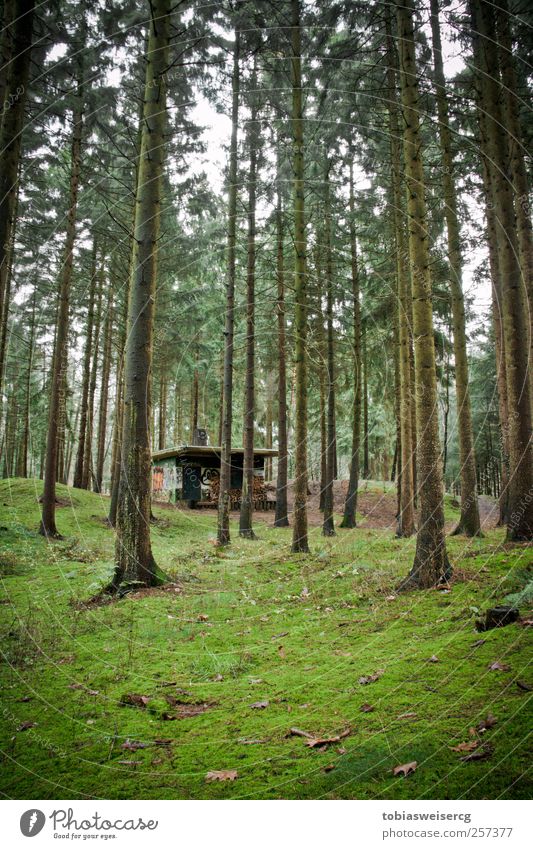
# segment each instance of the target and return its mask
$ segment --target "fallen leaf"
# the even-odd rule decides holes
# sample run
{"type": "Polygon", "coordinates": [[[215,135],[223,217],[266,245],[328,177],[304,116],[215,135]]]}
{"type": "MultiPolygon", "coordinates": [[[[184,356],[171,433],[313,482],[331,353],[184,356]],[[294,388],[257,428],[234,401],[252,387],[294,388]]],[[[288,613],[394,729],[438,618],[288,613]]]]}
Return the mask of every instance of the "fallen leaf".
{"type": "Polygon", "coordinates": [[[397,596],[393,595],[390,595],[386,597],[387,602],[388,601],[392,601],[396,600],[397,596]]]}
{"type": "Polygon", "coordinates": [[[489,744],[485,744],[479,748],[471,753],[459,759],[464,762],[480,760],[490,757],[493,751],[493,747],[488,745],[489,744]]]}
{"type": "Polygon", "coordinates": [[[348,728],[339,734],[326,738],[310,738],[305,741],[305,745],[310,748],[326,747],[327,745],[339,742],[346,737],[351,733],[351,728],[348,728]]]}
{"type": "Polygon", "coordinates": [[[267,741],[266,740],[256,739],[250,739],[240,738],[236,741],[240,744],[245,745],[252,745],[263,744],[267,741]]]}
{"type": "Polygon", "coordinates": [[[234,781],[238,776],[237,770],[220,770],[218,771],[209,771],[206,775],[206,782],[221,781],[234,781]]]}
{"type": "Polygon", "coordinates": [[[28,695],[23,697],[18,700],[20,702],[28,702],[32,700],[34,698],[28,695]]]}
{"type": "Polygon", "coordinates": [[[409,719],[416,718],[417,714],[414,712],[407,712],[402,714],[397,717],[398,720],[409,719]]]}
{"type": "Polygon", "coordinates": [[[461,752],[470,752],[478,747],[478,741],[474,740],[473,741],[460,743],[456,746],[449,747],[452,751],[461,752]]]}
{"type": "Polygon", "coordinates": [[[121,696],[120,703],[124,705],[129,705],[139,707],[144,709],[149,702],[149,697],[139,694],[133,693],[129,693],[121,696]]]}
{"type": "Polygon", "coordinates": [[[36,726],[37,724],[36,722],[30,721],[24,721],[17,727],[17,731],[24,731],[36,726]]]}
{"type": "Polygon", "coordinates": [[[416,761],[415,761],[400,765],[393,768],[393,776],[403,775],[404,777],[415,771],[418,765],[416,761]]]}
{"type": "Polygon", "coordinates": [[[528,627],[533,626],[533,618],[529,618],[527,619],[523,619],[519,620],[519,624],[523,626],[528,627]]]}
{"type": "Polygon", "coordinates": [[[163,759],[161,758],[155,758],[151,760],[151,765],[159,765],[163,763],[163,759]]]}
{"type": "Polygon", "coordinates": [[[200,622],[206,622],[209,620],[209,616],[206,614],[199,614],[197,618],[197,621],[200,622]]]}
{"type": "Polygon", "coordinates": [[[519,689],[520,689],[527,692],[532,691],[533,689],[530,685],[523,681],[519,680],[515,682],[519,689]]]}
{"type": "Polygon", "coordinates": [[[212,680],[216,682],[219,682],[223,680],[223,676],[219,673],[215,675],[212,680]]]}
{"type": "Polygon", "coordinates": [[[127,740],[122,744],[121,748],[128,751],[134,751],[146,748],[150,745],[147,743],[138,742],[134,741],[127,740]]]}
{"type": "Polygon", "coordinates": [[[385,669],[379,669],[374,673],[367,676],[363,676],[359,678],[359,684],[364,685],[377,681],[384,673],[385,669]]]}
{"type": "Polygon", "coordinates": [[[436,655],[432,655],[428,660],[428,662],[432,663],[436,663],[440,662],[438,657],[436,655]]]}
{"type": "Polygon", "coordinates": [[[477,726],[477,730],[480,732],[483,732],[493,727],[497,723],[497,719],[490,712],[486,718],[480,721],[477,726]]]}
{"type": "Polygon", "coordinates": [[[484,639],[480,639],[471,644],[472,647],[478,647],[486,643],[487,641],[484,639]]]}
{"type": "Polygon", "coordinates": [[[80,690],[84,689],[84,685],[80,684],[82,683],[73,682],[68,685],[69,689],[76,690],[80,690]]]}
{"type": "Polygon", "coordinates": [[[143,763],[141,760],[120,760],[117,762],[121,765],[130,766],[136,766],[143,763]]]}
{"type": "Polygon", "coordinates": [[[346,748],[342,747],[338,747],[336,750],[338,754],[342,755],[346,754],[346,748]]]}
{"type": "Polygon", "coordinates": [[[511,667],[507,664],[503,664],[498,661],[491,663],[490,665],[489,663],[488,669],[492,671],[510,671],[511,667]]]}
{"type": "Polygon", "coordinates": [[[375,707],[367,703],[363,703],[360,707],[360,711],[363,712],[367,713],[375,711],[375,707]]]}
{"type": "Polygon", "coordinates": [[[158,738],[160,739],[155,739],[153,742],[154,745],[160,747],[167,747],[172,745],[174,741],[172,739],[168,738],[158,738]]]}
{"type": "Polygon", "coordinates": [[[271,637],[271,640],[276,641],[281,638],[288,635],[290,633],[287,631],[280,633],[271,637]]]}
{"type": "Polygon", "coordinates": [[[278,653],[280,658],[284,659],[286,656],[285,650],[283,646],[279,646],[278,649],[278,653]]]}
{"type": "Polygon", "coordinates": [[[86,692],[89,695],[95,696],[99,694],[99,692],[100,691],[96,690],[87,689],[86,692]]]}
{"type": "Polygon", "coordinates": [[[249,708],[256,709],[263,709],[268,707],[269,705],[269,701],[267,700],[263,700],[265,701],[260,701],[252,703],[249,708]]]}
{"type": "Polygon", "coordinates": [[[59,665],[72,663],[75,659],[75,655],[71,654],[63,657],[58,660],[57,663],[59,665]]]}
{"type": "Polygon", "coordinates": [[[329,772],[335,769],[335,764],[328,764],[322,768],[323,772],[329,772]]]}

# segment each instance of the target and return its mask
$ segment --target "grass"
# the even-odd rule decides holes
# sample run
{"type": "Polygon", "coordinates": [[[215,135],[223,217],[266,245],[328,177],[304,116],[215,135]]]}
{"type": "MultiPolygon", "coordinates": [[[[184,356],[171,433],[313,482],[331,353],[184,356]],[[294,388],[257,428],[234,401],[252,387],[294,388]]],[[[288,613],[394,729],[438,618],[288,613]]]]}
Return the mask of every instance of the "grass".
{"type": "MultiPolygon", "coordinates": [[[[311,556],[290,555],[291,530],[257,525],[258,541],[239,540],[234,522],[232,546],[221,551],[214,546],[215,514],[154,508],[153,547],[157,562],[177,583],[168,589],[128,596],[108,606],[83,605],[111,576],[114,535],[103,523],[108,501],[92,494],[60,487],[58,494],[71,505],[58,509],[58,524],[66,539],[49,543],[37,534],[41,482],[14,480],[0,482],[0,573],[2,577],[2,794],[14,798],[445,798],[530,798],[528,738],[531,676],[531,643],[527,627],[519,623],[480,634],[474,629],[477,615],[531,582],[533,548],[504,546],[503,530],[490,531],[482,540],[448,539],[448,547],[457,573],[450,592],[428,591],[395,595],[393,588],[412,562],[415,540],[397,540],[387,531],[358,528],[325,540],[317,527],[311,531],[311,556]],[[321,750],[307,748],[304,738],[290,734],[291,726],[322,737],[352,729],[349,736],[321,750]],[[487,758],[466,763],[450,747],[472,740],[487,746],[487,758]],[[238,770],[235,781],[205,782],[208,770],[238,770]],[[392,767],[415,760],[419,767],[406,778],[393,776],[392,767]],[[498,721],[482,736],[470,731],[491,712],[498,721]],[[149,697],[145,707],[120,702],[130,694],[149,697]],[[363,686],[358,679],[384,669],[376,681],[363,686]],[[373,712],[360,712],[363,702],[374,706],[373,712]],[[488,670],[498,660],[504,670],[488,670]]],[[[454,518],[454,507],[447,503],[447,516],[454,518]]]]}

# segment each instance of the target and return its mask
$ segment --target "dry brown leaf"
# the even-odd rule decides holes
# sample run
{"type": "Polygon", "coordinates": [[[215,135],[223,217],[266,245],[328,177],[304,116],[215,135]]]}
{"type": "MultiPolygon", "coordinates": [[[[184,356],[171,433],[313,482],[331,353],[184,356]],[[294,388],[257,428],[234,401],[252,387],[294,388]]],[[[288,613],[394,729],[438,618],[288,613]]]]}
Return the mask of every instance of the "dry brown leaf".
{"type": "Polygon", "coordinates": [[[417,714],[414,712],[407,712],[402,714],[397,717],[398,720],[408,719],[412,719],[417,717],[417,714]]]}
{"type": "Polygon", "coordinates": [[[533,618],[526,618],[528,619],[523,619],[519,620],[519,624],[523,626],[528,627],[533,626],[533,618]]]}
{"type": "Polygon", "coordinates": [[[119,702],[124,705],[130,705],[142,708],[145,708],[149,701],[149,697],[139,694],[133,693],[123,694],[119,702]]]}
{"type": "Polygon", "coordinates": [[[472,647],[478,647],[486,643],[486,640],[484,639],[479,639],[472,644],[471,643],[472,647]]]}
{"type": "Polygon", "coordinates": [[[212,680],[216,682],[219,682],[223,680],[223,676],[219,673],[215,675],[212,680]]]}
{"type": "Polygon", "coordinates": [[[436,655],[432,655],[428,660],[428,662],[432,663],[436,663],[440,662],[438,657],[436,655]]]}
{"type": "Polygon", "coordinates": [[[363,703],[360,707],[360,711],[365,713],[372,712],[376,709],[374,706],[367,703],[363,703]]]}
{"type": "Polygon", "coordinates": [[[278,653],[280,658],[284,659],[286,656],[285,650],[283,646],[282,645],[278,647],[278,653]]]}
{"type": "Polygon", "coordinates": [[[205,781],[209,782],[218,781],[234,781],[238,776],[237,770],[219,770],[217,771],[209,771],[206,775],[205,781]]]}
{"type": "Polygon", "coordinates": [[[467,762],[481,760],[490,757],[493,751],[493,747],[487,744],[483,745],[471,753],[459,759],[462,761],[467,762]]]}
{"type": "Polygon", "coordinates": [[[269,701],[267,700],[262,700],[264,701],[259,701],[251,704],[249,708],[256,709],[264,709],[268,707],[269,705],[269,701]]]}
{"type": "Polygon", "coordinates": [[[329,772],[335,769],[335,764],[332,763],[327,765],[322,768],[323,772],[329,772]]]}
{"type": "Polygon", "coordinates": [[[347,751],[345,747],[338,747],[336,750],[338,754],[342,755],[346,754],[346,750],[347,751]]]}
{"type": "Polygon", "coordinates": [[[449,747],[452,751],[461,752],[470,752],[478,747],[478,741],[474,740],[472,741],[459,743],[457,746],[453,746],[449,747]]]}
{"type": "Polygon", "coordinates": [[[522,691],[529,692],[533,690],[533,689],[530,685],[523,681],[519,680],[515,682],[519,689],[524,690],[522,691]]]}
{"type": "Polygon", "coordinates": [[[385,669],[379,669],[374,673],[367,676],[363,676],[359,678],[359,684],[364,685],[377,681],[384,673],[385,669]]]}
{"type": "Polygon", "coordinates": [[[117,762],[121,765],[130,766],[136,766],[143,763],[141,760],[120,760],[117,762]]]}
{"type": "Polygon", "coordinates": [[[492,713],[489,713],[486,718],[480,721],[477,726],[477,730],[482,733],[488,729],[492,728],[497,722],[497,720],[492,713]]]}
{"type": "Polygon", "coordinates": [[[17,731],[24,731],[36,726],[37,724],[36,722],[30,721],[24,721],[17,727],[17,731]]]}
{"type": "Polygon", "coordinates": [[[150,744],[134,741],[127,740],[122,744],[121,748],[128,751],[135,751],[141,749],[147,748],[150,744]]]}
{"type": "Polygon", "coordinates": [[[510,671],[511,667],[507,664],[503,663],[498,662],[500,661],[496,661],[491,664],[489,664],[488,669],[492,671],[510,671]]]}
{"type": "Polygon", "coordinates": [[[400,765],[393,768],[393,776],[403,775],[404,777],[408,775],[416,770],[418,765],[416,761],[415,761],[400,765]]]}
{"type": "Polygon", "coordinates": [[[206,622],[209,620],[209,616],[206,614],[199,614],[197,618],[197,621],[200,622],[206,622]]]}

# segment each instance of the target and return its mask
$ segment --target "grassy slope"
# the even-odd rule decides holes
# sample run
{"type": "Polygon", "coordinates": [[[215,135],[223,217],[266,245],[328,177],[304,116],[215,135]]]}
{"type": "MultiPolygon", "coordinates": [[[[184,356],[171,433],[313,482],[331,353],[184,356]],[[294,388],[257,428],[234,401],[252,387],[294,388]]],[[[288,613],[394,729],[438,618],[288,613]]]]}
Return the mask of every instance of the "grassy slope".
{"type": "Polygon", "coordinates": [[[413,555],[414,540],[395,540],[389,532],[358,528],[326,541],[314,528],[311,557],[288,555],[291,530],[259,526],[259,542],[238,540],[221,553],[213,545],[215,515],[155,509],[159,522],[152,532],[157,562],[179,582],[183,590],[127,598],[108,606],[80,610],[74,602],[88,598],[110,574],[114,534],[100,521],[108,505],[96,495],[60,488],[59,494],[73,503],[59,510],[59,526],[67,538],[50,544],[37,535],[39,482],[17,481],[0,483],[0,556],[5,601],[1,605],[3,640],[2,793],[15,798],[488,798],[529,796],[527,744],[530,694],[517,687],[516,679],[533,684],[528,665],[528,629],[518,624],[486,633],[484,645],[476,647],[475,612],[501,599],[517,585],[517,572],[533,564],[532,548],[502,548],[503,531],[493,531],[482,540],[449,539],[449,547],[458,575],[451,592],[417,592],[390,599],[396,580],[406,572],[413,555]],[[484,735],[494,748],[489,759],[464,764],[449,747],[470,739],[469,730],[491,711],[498,723],[484,735]],[[182,700],[212,702],[205,714],[166,722],[164,694],[177,695],[177,687],[189,691],[182,700]],[[327,736],[352,726],[351,736],[324,752],[309,750],[300,737],[286,735],[291,726],[327,736]],[[237,769],[236,782],[205,783],[207,770],[237,769]],[[150,696],[147,708],[120,706],[120,697],[128,692],[150,696]],[[406,779],[392,777],[392,766],[416,760],[419,769],[406,779]],[[125,740],[149,743],[161,738],[172,739],[172,745],[123,750],[125,740]],[[362,687],[358,678],[385,669],[378,681],[362,687]],[[489,671],[488,664],[497,660],[510,666],[510,671],[489,671]],[[251,709],[251,703],[268,699],[266,709],[251,709]],[[376,707],[370,714],[359,711],[365,701],[376,707]],[[28,730],[17,730],[24,721],[38,723],[28,730]],[[397,719],[409,711],[415,718],[397,719]]]}

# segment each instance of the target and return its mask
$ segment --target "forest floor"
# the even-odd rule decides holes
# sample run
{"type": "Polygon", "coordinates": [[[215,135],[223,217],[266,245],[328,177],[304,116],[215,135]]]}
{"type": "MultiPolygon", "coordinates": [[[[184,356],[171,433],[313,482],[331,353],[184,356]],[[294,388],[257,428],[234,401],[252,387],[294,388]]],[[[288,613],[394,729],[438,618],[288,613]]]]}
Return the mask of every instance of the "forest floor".
{"type": "MultiPolygon", "coordinates": [[[[222,550],[215,547],[215,511],[187,511],[156,507],[152,536],[155,558],[173,581],[163,589],[134,593],[107,605],[87,603],[110,578],[115,535],[106,525],[107,498],[59,486],[58,525],[65,539],[49,543],[37,534],[41,481],[8,480],[0,482],[0,565],[3,593],[0,605],[2,637],[2,764],[0,791],[9,798],[262,798],[455,799],[530,798],[528,736],[531,726],[531,599],[532,546],[504,544],[504,531],[489,526],[483,539],[448,538],[448,548],[456,573],[449,589],[396,594],[395,587],[412,563],[415,541],[395,539],[389,527],[371,527],[372,497],[378,514],[395,499],[387,485],[369,483],[361,498],[360,527],[323,539],[318,526],[310,529],[311,556],[290,555],[291,529],[274,529],[269,513],[256,520],[257,541],[240,540],[234,521],[232,546],[222,550]],[[474,622],[482,611],[520,592],[521,622],[480,634],[474,622]],[[393,775],[394,767],[417,763],[406,777],[393,775]]],[[[457,520],[457,510],[446,498],[448,528],[457,520]]]]}

